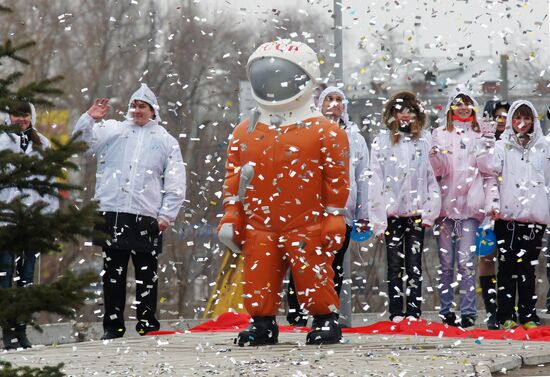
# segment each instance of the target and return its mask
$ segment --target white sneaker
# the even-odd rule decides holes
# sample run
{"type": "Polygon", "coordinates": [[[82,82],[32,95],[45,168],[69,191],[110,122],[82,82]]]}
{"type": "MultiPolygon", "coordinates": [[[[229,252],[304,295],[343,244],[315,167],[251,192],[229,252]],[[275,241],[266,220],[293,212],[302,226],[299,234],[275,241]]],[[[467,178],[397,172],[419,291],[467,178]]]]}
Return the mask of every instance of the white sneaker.
{"type": "Polygon", "coordinates": [[[418,321],[418,318],[413,316],[409,316],[405,318],[408,320],[407,321],[411,322],[416,321],[418,321]]]}
{"type": "Polygon", "coordinates": [[[393,316],[392,322],[394,323],[398,323],[404,320],[405,318],[402,316],[395,316],[394,318],[393,316]]]}

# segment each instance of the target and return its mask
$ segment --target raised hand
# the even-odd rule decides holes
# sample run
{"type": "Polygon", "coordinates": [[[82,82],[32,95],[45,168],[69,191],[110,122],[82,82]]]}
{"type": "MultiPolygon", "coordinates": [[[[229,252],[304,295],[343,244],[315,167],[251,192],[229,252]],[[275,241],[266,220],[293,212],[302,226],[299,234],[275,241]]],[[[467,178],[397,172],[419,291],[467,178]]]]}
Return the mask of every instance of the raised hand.
{"type": "Polygon", "coordinates": [[[93,104],[87,112],[94,120],[100,120],[104,118],[107,114],[109,110],[109,99],[105,98],[99,98],[95,100],[93,104]]]}
{"type": "Polygon", "coordinates": [[[488,119],[483,119],[480,123],[480,128],[482,135],[487,136],[493,136],[495,133],[497,129],[497,123],[488,119]]]}

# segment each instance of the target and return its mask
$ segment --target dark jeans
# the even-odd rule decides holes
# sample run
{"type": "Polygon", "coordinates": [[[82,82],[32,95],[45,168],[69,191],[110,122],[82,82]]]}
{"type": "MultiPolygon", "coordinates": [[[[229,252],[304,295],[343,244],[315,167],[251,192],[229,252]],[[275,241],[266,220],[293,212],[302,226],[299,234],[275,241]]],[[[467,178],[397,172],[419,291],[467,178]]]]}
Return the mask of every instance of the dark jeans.
{"type": "MultiPolygon", "coordinates": [[[[334,272],[334,281],[335,289],[339,297],[341,291],[344,274],[343,264],[345,253],[348,248],[350,240],[351,228],[350,226],[346,225],[346,232],[342,247],[336,253],[332,263],[332,267],[334,272]]],[[[302,312],[298,301],[292,274],[289,274],[289,282],[286,294],[289,308],[289,312],[287,315],[287,320],[291,323],[295,322],[298,317],[307,319],[307,314],[302,312]]]]}
{"type": "Polygon", "coordinates": [[[497,292],[498,314],[499,321],[503,323],[507,320],[516,318],[515,308],[516,304],[516,291],[518,296],[518,305],[519,322],[523,324],[530,321],[540,322],[535,307],[537,301],[535,287],[536,278],[534,261],[537,261],[542,245],[542,240],[546,226],[539,224],[534,224],[512,221],[497,220],[494,227],[497,240],[498,254],[497,292]]]}
{"type": "Polygon", "coordinates": [[[422,290],[422,256],[424,236],[424,229],[419,222],[414,222],[421,217],[401,217],[397,218],[388,218],[388,226],[385,237],[387,253],[389,310],[391,319],[396,316],[413,316],[417,318],[421,316],[422,290]],[[403,305],[405,295],[407,297],[406,304],[406,312],[403,314],[403,305]],[[403,291],[403,281],[405,277],[406,283],[405,291],[403,291]]]}
{"type": "Polygon", "coordinates": [[[136,330],[140,333],[145,333],[158,330],[161,326],[155,316],[157,303],[158,278],[157,274],[158,262],[157,254],[117,249],[103,248],[104,256],[104,272],[103,278],[104,292],[104,303],[105,311],[103,321],[104,330],[116,332],[121,329],[125,330],[124,321],[124,312],[126,301],[126,290],[127,270],[130,256],[134,265],[136,286],[137,320],[136,330]]]}
{"type": "Polygon", "coordinates": [[[15,264],[15,272],[17,277],[19,277],[16,283],[16,287],[22,287],[34,283],[34,276],[36,257],[36,252],[24,252],[24,254],[18,257],[16,257],[15,253],[8,251],[0,251],[0,272],[3,272],[0,277],[0,288],[11,288],[13,279],[14,269],[15,264]]]}

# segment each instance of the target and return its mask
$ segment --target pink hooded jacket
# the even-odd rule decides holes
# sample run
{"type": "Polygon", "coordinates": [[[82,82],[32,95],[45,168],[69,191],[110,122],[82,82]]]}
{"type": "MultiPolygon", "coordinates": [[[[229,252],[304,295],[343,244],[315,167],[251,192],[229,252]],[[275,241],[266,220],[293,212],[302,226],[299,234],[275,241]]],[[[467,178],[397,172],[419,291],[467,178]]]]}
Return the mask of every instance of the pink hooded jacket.
{"type": "MultiPolygon", "coordinates": [[[[476,150],[482,134],[473,130],[470,122],[453,121],[454,131],[447,131],[446,124],[435,129],[432,134],[432,144],[440,151],[430,155],[430,161],[441,188],[441,209],[440,216],[458,220],[472,218],[483,221],[489,211],[493,208],[498,208],[498,195],[495,177],[481,174],[476,161],[476,150]]],[[[474,105],[475,116],[480,124],[479,113],[479,106],[474,98],[466,88],[459,86],[451,92],[446,109],[446,114],[450,111],[454,99],[461,94],[470,97],[474,105]]]]}

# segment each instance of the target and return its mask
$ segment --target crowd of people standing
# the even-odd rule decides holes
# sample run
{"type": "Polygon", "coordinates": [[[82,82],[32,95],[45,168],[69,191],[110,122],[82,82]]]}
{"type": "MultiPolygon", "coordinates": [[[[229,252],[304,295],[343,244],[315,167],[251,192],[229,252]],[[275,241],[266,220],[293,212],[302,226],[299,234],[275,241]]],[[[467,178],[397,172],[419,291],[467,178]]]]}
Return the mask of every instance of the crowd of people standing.
{"type": "MultiPolygon", "coordinates": [[[[369,149],[357,125],[349,119],[346,96],[339,87],[326,87],[318,96],[317,105],[322,114],[345,130],[349,143],[349,193],[345,216],[346,234],[332,262],[335,289],[338,295],[342,287],[343,257],[348,247],[351,233],[369,231],[386,246],[389,319],[395,322],[420,319],[422,312],[422,256],[426,231],[431,228],[437,239],[439,259],[439,312],[443,323],[453,326],[472,327],[477,320],[475,253],[479,226],[493,227],[497,245],[493,253],[479,259],[479,283],[487,312],[487,325],[490,329],[523,327],[530,329],[541,324],[536,312],[535,269],[546,227],[550,222],[550,144],[543,135],[537,111],[529,101],[497,102],[484,113],[474,97],[464,86],[451,89],[442,124],[431,132],[421,100],[413,92],[399,91],[386,101],[381,118],[382,127],[369,149]],[[452,307],[457,286],[459,295],[458,317],[452,307]]],[[[136,269],[137,331],[143,335],[160,328],[156,317],[158,256],[162,250],[162,234],[175,219],[184,200],[186,187],[185,169],[178,143],[160,124],[160,108],[154,93],[144,84],[129,100],[127,121],[103,120],[108,110],[108,99],[98,99],[79,119],[73,132],[88,143],[97,160],[96,197],[100,203],[100,213],[104,220],[101,230],[111,236],[108,240],[96,241],[103,249],[104,265],[103,275],[105,308],[103,340],[123,337],[127,264],[131,257],[136,269]]],[[[4,121],[20,127],[17,139],[0,138],[3,147],[26,153],[49,146],[48,140],[34,129],[35,113],[31,103],[24,102],[4,121]]],[[[15,261],[19,287],[33,283],[35,250],[17,258],[12,253],[2,253],[3,275],[0,282],[5,289],[11,286],[15,261]]],[[[287,294],[290,309],[288,320],[293,325],[306,325],[307,313],[297,298],[292,278],[287,294]]],[[[24,347],[30,346],[23,326],[3,330],[5,349],[17,343],[24,347]]],[[[19,193],[2,191],[6,201],[19,193]]],[[[50,208],[59,205],[52,198],[50,208]]],[[[28,200],[41,200],[30,195],[28,200]]]]}

